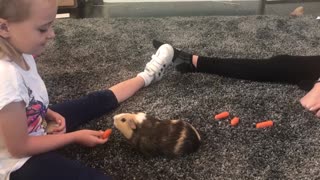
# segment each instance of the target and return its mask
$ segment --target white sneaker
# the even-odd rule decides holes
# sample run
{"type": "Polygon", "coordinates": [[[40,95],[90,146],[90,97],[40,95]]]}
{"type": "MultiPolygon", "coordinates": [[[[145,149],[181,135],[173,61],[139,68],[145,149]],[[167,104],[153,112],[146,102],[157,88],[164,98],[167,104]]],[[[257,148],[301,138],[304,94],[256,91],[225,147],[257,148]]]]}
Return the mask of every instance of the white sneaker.
{"type": "Polygon", "coordinates": [[[152,57],[151,61],[147,63],[145,68],[143,72],[142,72],[137,75],[143,78],[145,82],[145,86],[148,86],[151,82],[155,82],[160,80],[163,76],[167,67],[168,67],[172,64],[173,54],[174,56],[174,51],[172,46],[168,44],[162,44],[157,51],[152,57]]]}

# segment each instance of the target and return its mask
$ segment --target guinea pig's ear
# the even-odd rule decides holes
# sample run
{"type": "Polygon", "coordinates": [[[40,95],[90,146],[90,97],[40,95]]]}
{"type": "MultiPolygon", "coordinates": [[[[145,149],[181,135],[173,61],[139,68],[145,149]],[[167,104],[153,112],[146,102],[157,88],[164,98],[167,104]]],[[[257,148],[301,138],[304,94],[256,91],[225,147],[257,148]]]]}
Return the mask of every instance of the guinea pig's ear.
{"type": "Polygon", "coordinates": [[[128,122],[129,127],[132,129],[136,129],[136,125],[135,122],[131,119],[129,119],[128,122]]]}

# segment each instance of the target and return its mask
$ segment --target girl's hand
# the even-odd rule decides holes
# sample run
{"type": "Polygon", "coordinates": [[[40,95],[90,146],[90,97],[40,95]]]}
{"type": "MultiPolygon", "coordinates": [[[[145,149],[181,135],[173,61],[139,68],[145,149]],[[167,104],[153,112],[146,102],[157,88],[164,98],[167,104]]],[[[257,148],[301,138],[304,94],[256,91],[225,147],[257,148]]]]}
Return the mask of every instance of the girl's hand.
{"type": "Polygon", "coordinates": [[[312,89],[302,98],[300,100],[301,105],[308,110],[315,113],[316,117],[320,118],[320,83],[316,83],[312,89]]]}
{"type": "Polygon", "coordinates": [[[47,133],[56,134],[62,134],[66,132],[66,127],[65,118],[61,115],[59,113],[55,112],[50,109],[48,109],[46,119],[48,123],[47,132],[47,133]]]}
{"type": "Polygon", "coordinates": [[[75,142],[82,145],[90,147],[97,146],[95,145],[103,144],[107,142],[108,138],[104,139],[102,138],[103,132],[103,131],[85,130],[80,130],[73,132],[75,136],[75,142]]]}

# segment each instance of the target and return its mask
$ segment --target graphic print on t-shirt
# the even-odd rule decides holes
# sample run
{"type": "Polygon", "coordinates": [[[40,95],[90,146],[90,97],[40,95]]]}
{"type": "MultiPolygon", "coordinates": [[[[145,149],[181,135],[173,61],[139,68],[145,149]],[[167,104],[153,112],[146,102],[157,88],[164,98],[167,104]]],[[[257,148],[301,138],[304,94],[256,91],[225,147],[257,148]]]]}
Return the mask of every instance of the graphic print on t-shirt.
{"type": "Polygon", "coordinates": [[[30,97],[30,101],[27,107],[26,108],[27,121],[28,129],[28,133],[36,132],[40,129],[42,128],[43,123],[45,123],[45,119],[44,119],[47,109],[45,105],[42,102],[35,99],[30,88],[27,87],[29,96],[30,97]]]}

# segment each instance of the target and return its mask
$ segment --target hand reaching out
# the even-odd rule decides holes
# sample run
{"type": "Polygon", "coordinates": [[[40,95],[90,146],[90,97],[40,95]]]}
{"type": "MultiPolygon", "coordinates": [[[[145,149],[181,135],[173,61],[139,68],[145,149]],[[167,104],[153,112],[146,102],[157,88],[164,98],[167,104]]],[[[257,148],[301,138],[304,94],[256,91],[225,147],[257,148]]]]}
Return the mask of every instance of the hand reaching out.
{"type": "MultiPolygon", "coordinates": [[[[95,146],[99,144],[103,144],[107,142],[109,138],[103,139],[102,137],[104,133],[104,131],[86,130],[80,130],[73,132],[72,131],[73,141],[76,143],[86,146],[91,147],[95,146]]],[[[47,123],[48,121],[47,133],[52,134],[61,134],[66,133],[66,127],[65,118],[61,115],[60,114],[49,109],[48,109],[46,117],[47,123]]]]}
{"type": "Polygon", "coordinates": [[[80,130],[73,132],[75,136],[75,142],[82,145],[90,147],[96,146],[97,145],[106,143],[108,140],[108,138],[104,139],[102,138],[103,132],[103,131],[85,130],[80,130]]]}
{"type": "Polygon", "coordinates": [[[320,83],[316,83],[312,89],[302,98],[300,100],[301,105],[308,110],[315,113],[316,117],[320,118],[320,83]]]}

